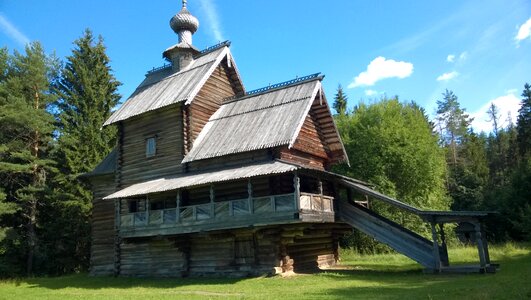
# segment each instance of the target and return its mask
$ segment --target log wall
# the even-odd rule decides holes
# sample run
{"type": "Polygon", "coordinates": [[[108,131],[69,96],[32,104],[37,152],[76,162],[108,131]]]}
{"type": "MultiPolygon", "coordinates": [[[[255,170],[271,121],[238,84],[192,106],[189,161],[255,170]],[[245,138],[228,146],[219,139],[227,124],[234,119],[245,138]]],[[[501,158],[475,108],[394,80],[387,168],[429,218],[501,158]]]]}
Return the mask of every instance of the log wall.
{"type": "Polygon", "coordinates": [[[112,275],[114,271],[114,247],[115,229],[114,202],[101,199],[114,191],[114,174],[109,175],[94,177],[91,180],[93,193],[92,224],[90,270],[90,275],[112,275]]]}
{"type": "Polygon", "coordinates": [[[311,154],[324,159],[328,159],[327,151],[327,147],[323,141],[319,133],[320,131],[319,125],[312,116],[312,112],[310,112],[306,117],[302,127],[296,140],[293,146],[293,148],[306,153],[311,154]]]}
{"type": "Polygon", "coordinates": [[[127,241],[123,241],[121,245],[121,264],[120,275],[124,276],[145,277],[181,277],[186,275],[187,267],[187,263],[186,252],[179,248],[180,241],[174,239],[162,238],[127,241]]]}
{"type": "Polygon", "coordinates": [[[123,187],[136,183],[152,179],[170,175],[174,175],[182,172],[181,162],[183,158],[183,147],[182,114],[179,104],[177,104],[138,116],[130,119],[123,122],[123,129],[121,150],[120,185],[123,187]],[[156,137],[156,154],[151,157],[146,157],[146,139],[151,137],[156,137]]]}
{"type": "Polygon", "coordinates": [[[338,259],[337,241],[341,235],[350,230],[348,226],[332,223],[322,224],[300,224],[266,227],[251,229],[240,229],[184,235],[176,237],[137,238],[123,240],[121,246],[121,276],[147,277],[237,277],[254,276],[266,274],[276,274],[289,271],[304,272],[315,271],[320,268],[334,266],[338,259]]]}
{"type": "Polygon", "coordinates": [[[327,160],[317,156],[297,150],[292,148],[288,150],[287,146],[279,149],[279,150],[276,156],[282,160],[295,163],[299,165],[305,166],[321,170],[324,170],[328,168],[327,160]]]}
{"type": "Polygon", "coordinates": [[[224,63],[221,63],[216,69],[203,86],[192,102],[189,108],[190,128],[189,132],[190,136],[187,143],[191,143],[188,149],[191,149],[191,145],[197,137],[209,119],[217,110],[221,106],[222,100],[235,95],[235,92],[231,84],[229,72],[224,63]]]}

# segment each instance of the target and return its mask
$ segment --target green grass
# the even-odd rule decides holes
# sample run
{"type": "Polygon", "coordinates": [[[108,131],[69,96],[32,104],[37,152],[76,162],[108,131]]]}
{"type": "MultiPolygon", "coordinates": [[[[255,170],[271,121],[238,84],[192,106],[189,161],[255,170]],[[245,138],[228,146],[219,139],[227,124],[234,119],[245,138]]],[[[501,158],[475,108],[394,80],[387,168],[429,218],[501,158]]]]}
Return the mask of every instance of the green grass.
{"type": "MultiPolygon", "coordinates": [[[[245,279],[207,279],[203,278],[173,279],[145,279],[98,277],[92,277],[82,274],[52,278],[36,278],[0,281],[0,299],[220,299],[297,299],[301,298],[310,299],[458,299],[531,299],[531,245],[507,245],[491,247],[491,259],[501,264],[501,270],[495,274],[460,274],[444,275],[424,274],[418,264],[398,254],[372,255],[360,255],[347,251],[343,253],[342,267],[317,274],[304,274],[291,277],[269,277],[245,279]]],[[[475,247],[450,249],[451,264],[476,262],[477,254],[475,247]]]]}

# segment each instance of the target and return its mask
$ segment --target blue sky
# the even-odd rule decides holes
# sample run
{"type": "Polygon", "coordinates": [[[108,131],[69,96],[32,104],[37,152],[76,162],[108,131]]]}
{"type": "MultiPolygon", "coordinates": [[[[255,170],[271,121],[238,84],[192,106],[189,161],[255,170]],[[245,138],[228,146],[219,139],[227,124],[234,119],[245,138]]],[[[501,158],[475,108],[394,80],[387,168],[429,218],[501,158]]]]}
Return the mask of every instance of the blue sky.
{"type": "MultiPolygon", "coordinates": [[[[502,109],[504,121],[509,110],[515,118],[524,82],[531,82],[531,0],[455,1],[301,1],[189,0],[188,9],[200,20],[200,27],[193,40],[194,45],[201,49],[226,39],[233,41],[231,48],[247,90],[317,72],[325,73],[324,87],[330,102],[339,83],[346,89],[350,107],[361,101],[369,102],[384,95],[391,96],[398,95],[401,100],[415,100],[431,114],[445,89],[453,90],[463,106],[476,120],[474,127],[478,130],[489,130],[484,111],[492,100],[502,109]]],[[[88,27],[104,37],[115,75],[123,83],[120,92],[126,99],[142,80],[146,71],[163,64],[162,51],[177,42],[177,37],[169,27],[169,19],[180,10],[181,3],[177,0],[128,1],[0,0],[0,45],[20,51],[27,41],[39,40],[48,52],[55,52],[60,59],[70,54],[72,43],[88,27]]]]}

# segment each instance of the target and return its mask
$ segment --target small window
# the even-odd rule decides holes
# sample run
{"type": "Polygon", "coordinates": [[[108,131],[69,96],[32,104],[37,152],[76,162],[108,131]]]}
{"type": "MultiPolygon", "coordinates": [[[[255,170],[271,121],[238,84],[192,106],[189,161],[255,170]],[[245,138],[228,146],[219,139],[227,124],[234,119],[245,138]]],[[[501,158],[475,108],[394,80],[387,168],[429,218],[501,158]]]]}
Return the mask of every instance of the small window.
{"type": "Polygon", "coordinates": [[[156,139],[155,137],[151,137],[146,139],[146,157],[151,157],[155,155],[156,153],[156,139]]]}

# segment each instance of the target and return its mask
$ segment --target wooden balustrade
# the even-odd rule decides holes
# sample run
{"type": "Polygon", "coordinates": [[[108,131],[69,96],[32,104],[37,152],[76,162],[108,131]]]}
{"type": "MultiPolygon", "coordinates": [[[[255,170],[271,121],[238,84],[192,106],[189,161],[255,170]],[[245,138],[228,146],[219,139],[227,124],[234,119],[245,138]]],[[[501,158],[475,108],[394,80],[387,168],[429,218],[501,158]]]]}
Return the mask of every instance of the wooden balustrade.
{"type": "Polygon", "coordinates": [[[295,203],[295,195],[292,193],[287,194],[258,197],[254,197],[221,202],[201,204],[158,210],[152,210],[145,212],[137,212],[120,215],[120,227],[139,227],[154,226],[176,224],[192,224],[196,222],[203,222],[212,219],[227,219],[233,217],[266,214],[280,212],[296,212],[298,208],[303,211],[333,212],[333,197],[322,195],[307,193],[300,193],[299,201],[295,203]]]}

